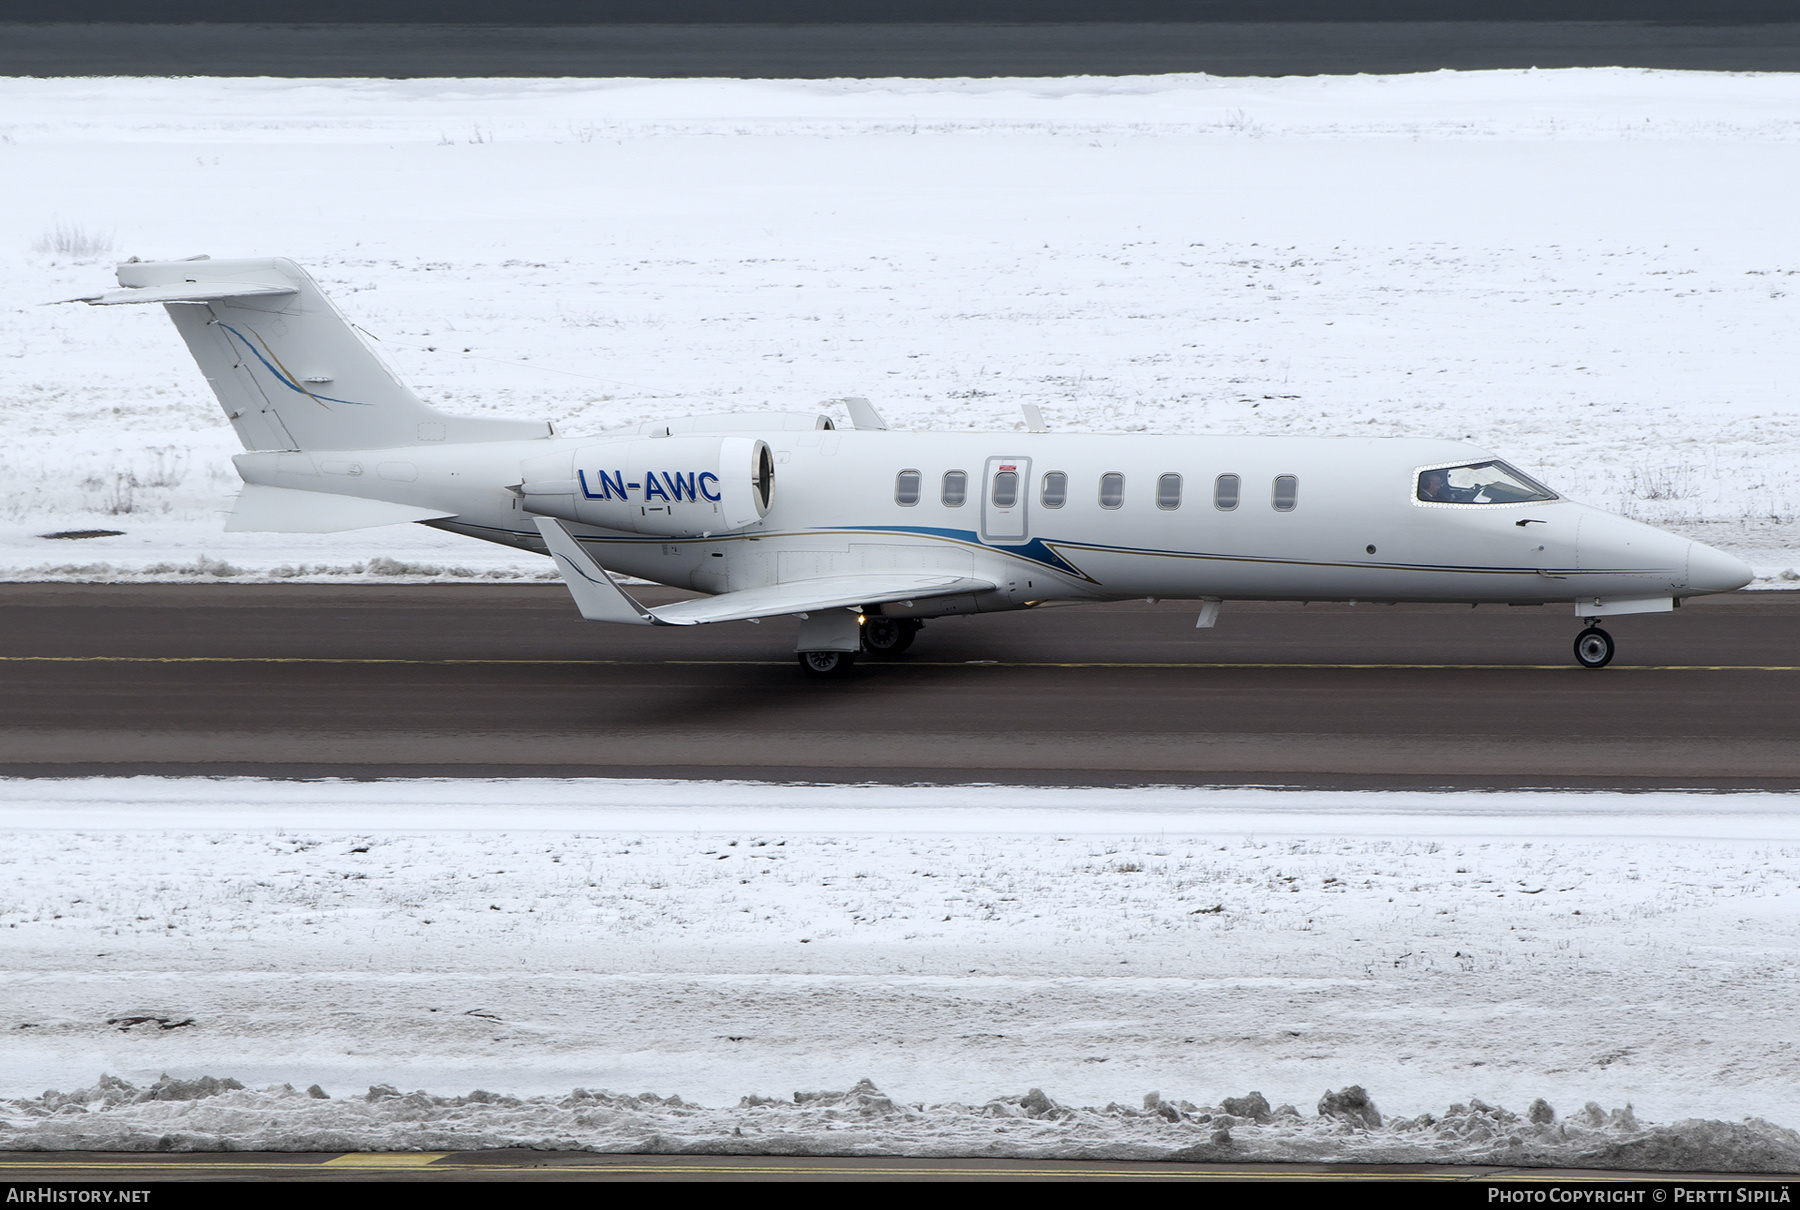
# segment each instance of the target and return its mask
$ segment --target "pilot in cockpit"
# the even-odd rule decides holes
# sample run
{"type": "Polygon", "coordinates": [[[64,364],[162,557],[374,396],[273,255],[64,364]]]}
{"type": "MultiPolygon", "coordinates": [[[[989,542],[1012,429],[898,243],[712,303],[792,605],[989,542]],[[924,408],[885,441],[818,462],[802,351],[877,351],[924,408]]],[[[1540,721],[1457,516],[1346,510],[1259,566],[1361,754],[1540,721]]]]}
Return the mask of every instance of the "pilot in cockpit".
{"type": "Polygon", "coordinates": [[[1463,488],[1451,486],[1448,468],[1423,471],[1418,479],[1418,498],[1422,501],[1444,503],[1475,503],[1479,494],[1479,488],[1463,488]]]}

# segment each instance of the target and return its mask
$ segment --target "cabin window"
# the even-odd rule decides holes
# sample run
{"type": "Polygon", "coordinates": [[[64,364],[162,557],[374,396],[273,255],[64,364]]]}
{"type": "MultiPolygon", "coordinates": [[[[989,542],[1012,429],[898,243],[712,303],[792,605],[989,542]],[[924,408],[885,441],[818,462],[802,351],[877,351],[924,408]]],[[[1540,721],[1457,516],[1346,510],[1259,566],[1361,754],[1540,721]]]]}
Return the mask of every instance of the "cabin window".
{"type": "Polygon", "coordinates": [[[1462,466],[1430,469],[1419,473],[1417,480],[1417,498],[1424,503],[1499,504],[1557,499],[1554,492],[1504,462],[1495,460],[1462,466]]]}
{"type": "Polygon", "coordinates": [[[1276,511],[1289,512],[1293,511],[1297,504],[1297,477],[1293,475],[1281,475],[1274,478],[1272,492],[1272,506],[1276,511]]]}
{"type": "Polygon", "coordinates": [[[1110,472],[1103,475],[1100,480],[1099,497],[1100,506],[1105,509],[1118,509],[1122,504],[1124,481],[1123,473],[1110,472]]]}
{"type": "Polygon", "coordinates": [[[1049,472],[1043,476],[1040,500],[1045,508],[1062,508],[1066,501],[1067,489],[1067,475],[1062,472],[1049,472]]]}
{"type": "Polygon", "coordinates": [[[1233,474],[1220,474],[1215,481],[1215,507],[1222,511],[1231,511],[1236,509],[1240,500],[1241,484],[1240,476],[1233,474]]]}
{"type": "Polygon", "coordinates": [[[1165,510],[1174,510],[1180,508],[1183,480],[1181,475],[1174,473],[1167,473],[1160,476],[1157,483],[1156,500],[1157,508],[1165,510]]]}
{"type": "Polygon", "coordinates": [[[959,470],[945,472],[942,480],[941,499],[943,504],[948,507],[960,507],[965,503],[967,496],[967,472],[959,470]]]}
{"type": "Polygon", "coordinates": [[[920,498],[921,486],[921,471],[914,469],[907,469],[899,472],[896,479],[895,496],[896,503],[909,507],[917,504],[920,498]]]}
{"type": "Polygon", "coordinates": [[[995,474],[992,483],[991,500],[996,507],[1009,508],[1014,506],[1018,499],[1018,473],[1014,470],[1002,470],[995,474]]]}

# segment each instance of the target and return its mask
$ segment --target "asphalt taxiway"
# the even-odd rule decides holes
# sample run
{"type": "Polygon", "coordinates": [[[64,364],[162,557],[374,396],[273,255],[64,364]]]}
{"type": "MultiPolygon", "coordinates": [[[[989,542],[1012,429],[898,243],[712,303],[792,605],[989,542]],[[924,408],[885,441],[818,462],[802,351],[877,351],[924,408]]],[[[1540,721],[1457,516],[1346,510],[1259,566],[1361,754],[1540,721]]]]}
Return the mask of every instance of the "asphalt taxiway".
{"type": "MultiPolygon", "coordinates": [[[[1097,605],[932,622],[903,660],[862,663],[845,682],[811,682],[794,666],[792,619],[675,629],[584,624],[560,586],[146,586],[0,585],[0,774],[52,776],[137,773],[302,776],[663,776],[862,781],[1258,784],[1355,787],[1496,786],[1800,788],[1800,593],[1758,592],[1694,600],[1677,613],[1610,620],[1620,653],[1611,668],[1585,671],[1569,655],[1577,624],[1566,608],[1227,603],[1215,629],[1196,631],[1191,603],[1097,605]]],[[[650,604],[686,595],[647,589],[650,604]]]]}

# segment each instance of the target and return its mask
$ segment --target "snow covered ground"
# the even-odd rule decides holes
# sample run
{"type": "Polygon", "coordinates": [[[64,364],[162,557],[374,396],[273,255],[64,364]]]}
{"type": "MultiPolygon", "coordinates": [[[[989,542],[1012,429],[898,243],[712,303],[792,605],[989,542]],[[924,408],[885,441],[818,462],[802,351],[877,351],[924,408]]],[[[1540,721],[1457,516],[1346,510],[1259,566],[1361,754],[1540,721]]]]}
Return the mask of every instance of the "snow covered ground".
{"type": "Polygon", "coordinates": [[[624,781],[293,782],[104,779],[0,782],[0,1147],[443,1148],[510,1144],[619,1149],[1492,1161],[1800,1170],[1800,1106],[1794,1003],[1800,1000],[1800,817],[1789,794],[1300,793],[1250,790],[840,787],[624,781]]]}
{"type": "Polygon", "coordinates": [[[0,574],[10,578],[300,578],[547,574],[542,560],[409,526],[316,538],[220,534],[218,514],[235,488],[231,437],[199,375],[159,310],[38,306],[108,284],[113,258],[289,254],[307,264],[424,395],[452,410],[553,418],[571,433],[694,410],[813,407],[865,394],[898,426],[1017,427],[1020,403],[1038,403],[1055,425],[1123,431],[1464,435],[1498,450],[1571,494],[1740,552],[1771,583],[1800,564],[1800,414],[1790,396],[1800,359],[1793,276],[1800,271],[1800,77],[1581,69],[1277,80],[1174,78],[962,81],[569,81],[0,80],[0,574]],[[49,541],[43,533],[105,527],[113,538],[49,541]]]}

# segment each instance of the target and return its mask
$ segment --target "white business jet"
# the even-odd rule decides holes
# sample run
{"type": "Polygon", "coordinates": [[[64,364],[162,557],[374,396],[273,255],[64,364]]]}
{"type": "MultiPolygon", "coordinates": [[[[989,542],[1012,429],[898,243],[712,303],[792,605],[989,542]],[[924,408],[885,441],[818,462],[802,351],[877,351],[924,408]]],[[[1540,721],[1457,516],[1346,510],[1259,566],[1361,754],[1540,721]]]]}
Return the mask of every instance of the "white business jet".
{"type": "Polygon", "coordinates": [[[861,651],[880,658],[906,650],[925,619],[1102,600],[1173,598],[1199,601],[1198,626],[1211,627],[1225,599],[1572,604],[1585,625],[1574,642],[1577,662],[1599,669],[1615,654],[1603,617],[1674,609],[1688,596],[1737,590],[1753,578],[1744,562],[1712,548],[1566,499],[1483,448],[1446,440],[1061,434],[1046,432],[1035,407],[1024,408],[1029,432],[890,432],[866,400],[844,400],[855,428],[841,431],[824,415],[776,413],[688,417],[570,438],[543,422],[449,416],[428,406],[403,384],[299,266],[285,258],[121,264],[118,289],[70,302],[164,304],[247,450],[233,459],[245,484],[225,525],[229,531],[326,532],[412,521],[553,556],[584,618],[615,623],[672,627],[797,615],[799,666],[816,677],[844,675],[861,651]],[[608,571],[706,594],[671,605],[643,606],[608,571]]]}

